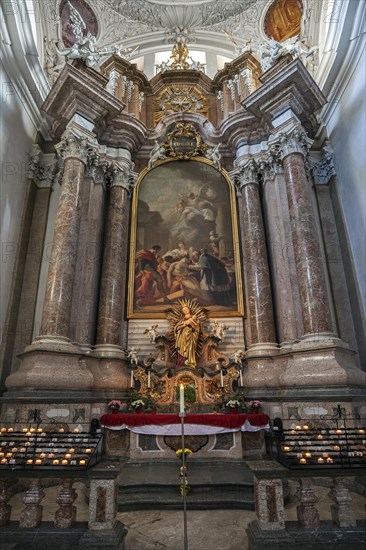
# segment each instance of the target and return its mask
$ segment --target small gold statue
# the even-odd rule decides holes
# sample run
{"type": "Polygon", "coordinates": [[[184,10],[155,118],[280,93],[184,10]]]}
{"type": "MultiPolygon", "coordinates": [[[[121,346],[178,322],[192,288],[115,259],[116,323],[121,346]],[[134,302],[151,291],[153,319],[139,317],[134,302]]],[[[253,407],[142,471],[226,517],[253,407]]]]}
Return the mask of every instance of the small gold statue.
{"type": "Polygon", "coordinates": [[[202,323],[207,317],[207,311],[198,304],[196,300],[183,299],[178,301],[174,308],[170,312],[170,319],[174,342],[174,351],[177,355],[176,367],[189,366],[196,367],[197,361],[197,357],[200,353],[202,348],[202,323]]]}

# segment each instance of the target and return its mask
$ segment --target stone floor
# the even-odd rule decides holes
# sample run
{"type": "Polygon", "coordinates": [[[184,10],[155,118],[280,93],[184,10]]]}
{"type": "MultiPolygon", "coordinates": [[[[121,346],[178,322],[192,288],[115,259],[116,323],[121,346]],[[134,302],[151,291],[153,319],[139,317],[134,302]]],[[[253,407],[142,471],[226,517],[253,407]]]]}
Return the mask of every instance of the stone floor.
{"type": "MultiPolygon", "coordinates": [[[[254,512],[242,510],[224,510],[188,511],[188,534],[189,550],[244,550],[248,548],[246,535],[245,531],[248,523],[256,517],[254,512]]],[[[183,550],[183,512],[173,511],[147,510],[148,511],[127,512],[118,514],[118,518],[128,527],[128,534],[126,538],[126,550],[183,550]]],[[[43,521],[52,521],[54,513],[58,506],[55,501],[58,491],[58,487],[50,487],[45,490],[46,495],[42,503],[44,507],[43,521]]],[[[328,495],[330,489],[315,485],[314,490],[319,499],[318,505],[321,516],[324,520],[331,519],[330,512],[331,501],[328,495]]],[[[78,494],[78,498],[75,502],[77,509],[77,521],[87,521],[87,507],[84,500],[84,487],[82,483],[76,483],[75,488],[78,494]]],[[[351,505],[358,519],[365,519],[366,496],[352,493],[353,499],[351,505]]],[[[290,497],[286,509],[286,520],[296,520],[296,511],[297,501],[294,495],[297,488],[297,484],[290,484],[290,497]]],[[[17,520],[23,507],[22,497],[24,493],[18,493],[8,502],[12,507],[12,513],[11,520],[17,520]]],[[[14,544],[1,545],[1,550],[13,550],[14,544]]]]}

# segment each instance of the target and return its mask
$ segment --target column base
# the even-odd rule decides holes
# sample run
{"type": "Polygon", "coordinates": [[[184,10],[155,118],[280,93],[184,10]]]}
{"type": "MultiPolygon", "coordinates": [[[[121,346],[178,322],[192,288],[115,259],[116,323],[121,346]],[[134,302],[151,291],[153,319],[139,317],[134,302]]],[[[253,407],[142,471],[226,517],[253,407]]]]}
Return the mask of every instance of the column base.
{"type": "Polygon", "coordinates": [[[336,339],[339,345],[326,345],[325,340],[311,344],[307,343],[306,348],[303,341],[293,346],[292,360],[287,361],[284,369],[279,381],[281,387],[312,386],[366,386],[366,373],[362,371],[356,366],[355,359],[355,353],[349,349],[347,345],[336,339]]]}
{"type": "Polygon", "coordinates": [[[41,335],[34,340],[30,345],[25,348],[25,352],[40,350],[43,351],[61,352],[72,353],[79,353],[80,351],[78,344],[71,343],[71,342],[68,338],[56,335],[41,335]]]}
{"type": "Polygon", "coordinates": [[[93,375],[87,367],[85,361],[76,347],[71,345],[66,350],[53,347],[48,350],[43,347],[33,347],[32,343],[21,356],[21,363],[19,369],[7,377],[5,384],[8,390],[26,389],[43,390],[76,390],[89,391],[93,386],[93,375]]]}
{"type": "Polygon", "coordinates": [[[261,357],[259,356],[267,357],[279,353],[279,348],[276,343],[268,342],[263,343],[257,343],[250,346],[246,352],[246,358],[255,357],[261,357]]]}
{"type": "Polygon", "coordinates": [[[128,363],[126,360],[119,357],[98,356],[94,356],[87,359],[88,368],[92,374],[94,382],[93,385],[93,390],[128,390],[130,386],[130,374],[128,370],[128,363]]]}
{"type": "Polygon", "coordinates": [[[116,345],[108,344],[101,344],[95,346],[92,352],[94,357],[106,358],[125,359],[126,355],[121,347],[116,345]]]}

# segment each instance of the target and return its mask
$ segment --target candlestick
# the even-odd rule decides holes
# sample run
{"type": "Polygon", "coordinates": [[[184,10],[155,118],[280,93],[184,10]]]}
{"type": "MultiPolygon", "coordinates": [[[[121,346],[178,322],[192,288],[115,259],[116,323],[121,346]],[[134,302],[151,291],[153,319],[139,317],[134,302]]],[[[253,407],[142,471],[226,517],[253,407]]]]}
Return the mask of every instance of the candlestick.
{"type": "Polygon", "coordinates": [[[240,386],[243,387],[243,379],[242,370],[240,370],[240,386]]]}
{"type": "Polygon", "coordinates": [[[132,389],[134,386],[134,374],[132,369],[131,371],[130,386],[132,389]]]}
{"type": "Polygon", "coordinates": [[[180,413],[184,413],[185,409],[184,400],[184,385],[182,384],[180,384],[180,413]]]}
{"type": "Polygon", "coordinates": [[[149,389],[151,385],[151,372],[152,371],[148,370],[148,376],[147,385],[149,389]]]}
{"type": "Polygon", "coordinates": [[[220,383],[221,387],[224,387],[224,379],[222,369],[220,371],[220,383]]]}

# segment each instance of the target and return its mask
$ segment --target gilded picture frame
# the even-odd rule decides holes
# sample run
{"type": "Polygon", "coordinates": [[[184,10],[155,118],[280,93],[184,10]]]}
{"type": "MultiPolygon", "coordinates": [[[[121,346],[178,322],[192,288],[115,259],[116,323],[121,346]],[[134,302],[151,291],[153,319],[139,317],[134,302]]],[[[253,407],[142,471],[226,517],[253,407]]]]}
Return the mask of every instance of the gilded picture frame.
{"type": "Polygon", "coordinates": [[[160,161],[152,168],[147,168],[141,172],[135,186],[132,201],[129,283],[127,314],[129,318],[165,318],[167,311],[175,300],[182,298],[194,298],[208,310],[209,317],[236,317],[244,315],[243,290],[235,188],[225,169],[217,169],[209,159],[197,157],[185,161],[170,159],[160,161]]]}

